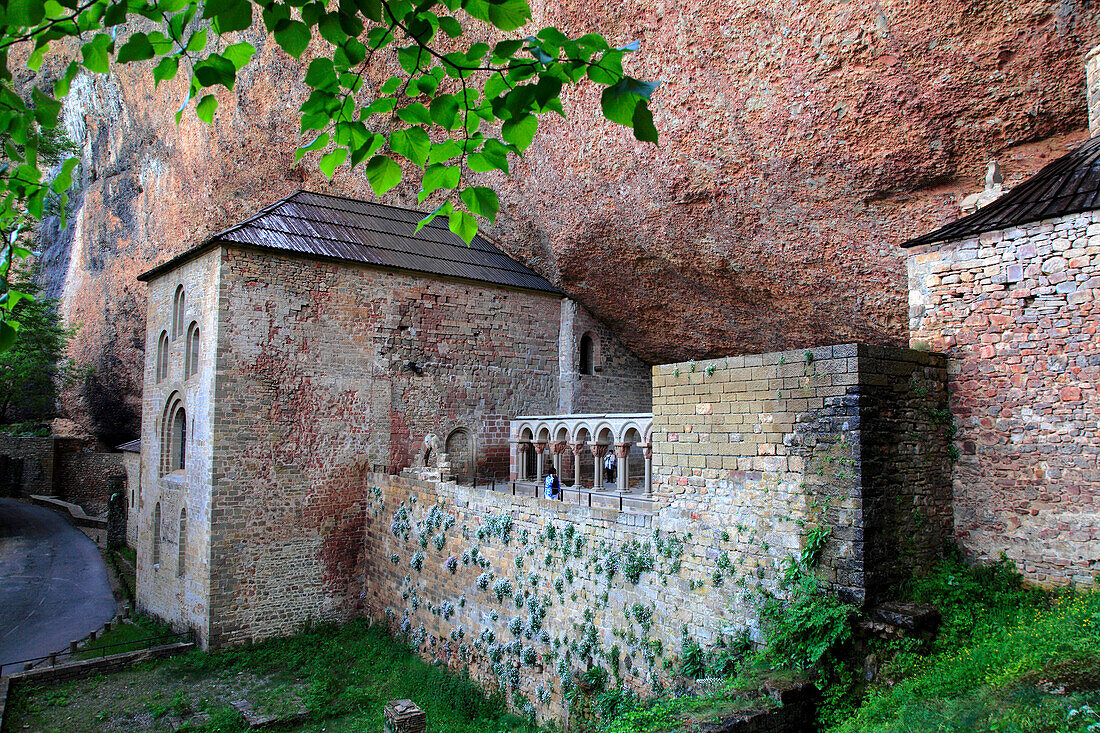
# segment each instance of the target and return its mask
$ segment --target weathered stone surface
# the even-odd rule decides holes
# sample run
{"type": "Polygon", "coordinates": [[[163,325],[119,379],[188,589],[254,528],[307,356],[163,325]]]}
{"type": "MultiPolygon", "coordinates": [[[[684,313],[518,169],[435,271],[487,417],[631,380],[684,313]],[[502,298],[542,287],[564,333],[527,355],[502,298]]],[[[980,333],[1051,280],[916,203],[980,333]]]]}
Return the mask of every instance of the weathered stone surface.
{"type": "MultiPolygon", "coordinates": [[[[1095,11],[1077,3],[995,1],[978,5],[929,0],[902,5],[758,2],[657,4],[636,0],[599,6],[574,0],[535,6],[537,24],[555,24],[573,35],[597,29],[619,43],[641,38],[641,52],[629,62],[635,75],[664,78],[653,103],[663,142],[656,148],[634,142],[628,132],[596,118],[597,96],[592,90],[568,95],[569,121],[546,120],[547,128],[508,181],[483,177],[500,192],[504,214],[493,234],[502,247],[542,272],[613,327],[643,357],[653,362],[853,340],[900,344],[906,338],[904,255],[892,246],[958,215],[958,200],[978,190],[989,157],[998,158],[1009,188],[1086,133],[1081,60],[1098,39],[1095,11]]],[[[85,152],[83,191],[69,231],[46,230],[47,273],[70,321],[84,326],[73,355],[98,367],[99,383],[69,404],[100,435],[134,436],[141,379],[144,288],[132,280],[139,271],[298,187],[369,196],[362,172],[340,174],[330,184],[307,162],[292,162],[298,137],[295,110],[305,96],[300,67],[262,41],[256,61],[221,102],[216,124],[207,128],[188,115],[178,127],[171,118],[184,94],[182,78],[155,91],[146,68],[125,68],[109,79],[78,78],[66,110],[67,125],[85,152]]],[[[412,203],[415,191],[404,185],[394,201],[412,203]]]]}

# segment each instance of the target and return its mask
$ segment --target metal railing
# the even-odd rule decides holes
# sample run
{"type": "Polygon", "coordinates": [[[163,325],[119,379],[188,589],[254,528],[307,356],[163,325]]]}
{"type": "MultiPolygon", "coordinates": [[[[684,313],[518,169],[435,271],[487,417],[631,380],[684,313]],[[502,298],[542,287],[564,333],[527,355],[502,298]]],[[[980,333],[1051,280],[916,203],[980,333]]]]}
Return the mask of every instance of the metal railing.
{"type": "MultiPolygon", "coordinates": [[[[582,488],[561,486],[561,501],[594,508],[617,508],[620,512],[630,507],[643,512],[652,512],[653,498],[646,496],[627,495],[620,491],[590,490],[582,488]],[[575,496],[576,502],[566,502],[569,495],[575,496]]],[[[471,476],[456,476],[455,481],[461,484],[493,491],[502,491],[515,496],[527,496],[539,499],[540,492],[545,493],[541,484],[536,482],[500,479],[495,477],[471,476]]]]}
{"type": "Polygon", "coordinates": [[[190,631],[154,636],[122,642],[91,647],[80,647],[78,642],[71,642],[68,649],[42,656],[0,663],[0,676],[33,669],[44,662],[50,667],[55,666],[64,658],[74,659],[78,657],[82,659],[105,657],[110,654],[131,651],[138,651],[160,645],[193,641],[191,630],[190,631]]]}

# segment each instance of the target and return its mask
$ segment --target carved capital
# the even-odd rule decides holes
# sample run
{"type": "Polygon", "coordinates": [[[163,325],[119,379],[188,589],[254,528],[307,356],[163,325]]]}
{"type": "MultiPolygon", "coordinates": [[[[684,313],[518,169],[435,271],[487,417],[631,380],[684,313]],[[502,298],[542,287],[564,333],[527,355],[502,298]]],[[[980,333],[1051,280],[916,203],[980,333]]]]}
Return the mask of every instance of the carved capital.
{"type": "Polygon", "coordinates": [[[543,442],[536,442],[532,444],[536,453],[541,454],[546,450],[547,444],[543,442]]]}
{"type": "Polygon", "coordinates": [[[580,456],[584,449],[586,444],[583,442],[569,444],[572,452],[576,456],[580,456]]]}
{"type": "Polygon", "coordinates": [[[598,459],[603,458],[607,453],[609,447],[607,444],[595,443],[590,444],[590,449],[593,456],[598,459]]]}
{"type": "Polygon", "coordinates": [[[630,443],[615,443],[615,455],[620,459],[624,459],[629,456],[632,444],[630,443]]]}
{"type": "Polygon", "coordinates": [[[551,452],[555,455],[560,455],[564,453],[568,444],[564,441],[555,441],[550,444],[551,452]]]}

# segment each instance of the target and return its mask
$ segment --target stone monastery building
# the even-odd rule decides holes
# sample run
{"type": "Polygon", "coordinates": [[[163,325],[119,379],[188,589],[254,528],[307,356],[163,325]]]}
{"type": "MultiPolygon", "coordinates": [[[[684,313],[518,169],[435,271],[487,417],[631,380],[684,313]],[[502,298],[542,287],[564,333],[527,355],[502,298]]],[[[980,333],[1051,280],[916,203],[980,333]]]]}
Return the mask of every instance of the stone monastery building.
{"type": "Polygon", "coordinates": [[[454,475],[508,478],[510,418],[522,414],[650,412],[650,371],[605,326],[535,273],[478,236],[468,247],[437,220],[415,233],[421,213],[344,198],[300,191],[141,276],[148,284],[147,355],[143,400],[141,501],[132,509],[138,526],[153,529],[139,535],[139,584],[142,607],[172,622],[196,629],[203,641],[231,638],[236,629],[292,630],[312,614],[324,618],[356,601],[361,588],[347,585],[360,568],[364,479],[367,472],[447,460],[454,475]]]}

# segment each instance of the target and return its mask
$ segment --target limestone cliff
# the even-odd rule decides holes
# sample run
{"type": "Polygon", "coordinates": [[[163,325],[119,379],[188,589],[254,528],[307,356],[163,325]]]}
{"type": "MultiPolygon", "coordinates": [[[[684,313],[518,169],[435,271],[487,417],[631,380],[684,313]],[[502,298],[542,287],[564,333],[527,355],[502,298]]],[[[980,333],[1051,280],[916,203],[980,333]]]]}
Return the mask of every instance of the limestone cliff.
{"type": "MultiPolygon", "coordinates": [[[[553,24],[574,35],[596,29],[616,42],[642,41],[630,65],[633,75],[666,80],[653,99],[661,145],[647,147],[598,117],[597,98],[589,90],[569,94],[566,120],[551,120],[510,179],[489,179],[501,195],[502,218],[490,235],[509,252],[543,273],[611,325],[640,356],[652,362],[850,341],[904,343],[907,335],[904,252],[896,244],[957,216],[962,197],[979,190],[988,160],[997,158],[1009,187],[1087,135],[1082,58],[1099,39],[1097,11],[1083,1],[937,0],[795,3],[772,0],[632,0],[598,4],[569,0],[535,7],[535,24],[553,24]]],[[[362,172],[340,174],[330,183],[308,163],[293,164],[302,67],[253,34],[260,51],[233,93],[224,93],[214,126],[172,118],[183,96],[180,84],[153,87],[148,68],[124,68],[111,78],[80,78],[65,108],[70,134],[84,147],[83,188],[66,231],[47,221],[43,234],[47,275],[71,322],[83,324],[74,356],[98,367],[96,382],[69,408],[109,441],[135,435],[143,365],[144,287],[133,278],[140,272],[298,187],[371,197],[362,172]]],[[[413,204],[413,191],[400,188],[391,203],[413,204]]]]}

